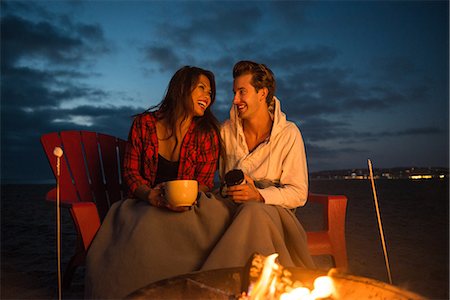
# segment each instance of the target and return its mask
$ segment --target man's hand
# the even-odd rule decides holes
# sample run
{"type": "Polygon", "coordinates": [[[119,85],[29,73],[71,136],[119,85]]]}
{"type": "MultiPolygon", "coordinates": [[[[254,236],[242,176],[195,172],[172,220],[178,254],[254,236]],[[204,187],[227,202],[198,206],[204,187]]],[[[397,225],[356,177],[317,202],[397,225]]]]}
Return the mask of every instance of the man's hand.
{"type": "Polygon", "coordinates": [[[250,201],[263,202],[265,201],[257,189],[253,181],[248,175],[244,174],[244,177],[247,183],[228,187],[227,190],[227,195],[235,202],[246,202],[250,201]]]}

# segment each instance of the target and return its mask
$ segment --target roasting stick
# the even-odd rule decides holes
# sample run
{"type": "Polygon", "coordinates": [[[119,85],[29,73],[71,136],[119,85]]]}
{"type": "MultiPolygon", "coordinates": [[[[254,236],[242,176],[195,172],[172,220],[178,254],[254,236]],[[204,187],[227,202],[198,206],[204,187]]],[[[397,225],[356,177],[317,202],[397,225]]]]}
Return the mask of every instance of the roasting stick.
{"type": "Polygon", "coordinates": [[[389,280],[390,284],[392,284],[392,280],[389,263],[387,251],[384,236],[383,228],[381,220],[380,214],[377,197],[374,181],[372,169],[372,164],[370,159],[368,159],[368,163],[372,188],[374,199],[377,216],[377,218],[379,229],[382,244],[385,261],[386,266],[389,280]]]}
{"type": "Polygon", "coordinates": [[[57,177],[56,202],[56,206],[57,221],[56,219],[57,227],[57,269],[58,289],[58,299],[61,300],[61,263],[61,233],[60,210],[60,159],[63,154],[63,150],[59,147],[55,147],[53,153],[57,159],[57,177]]]}

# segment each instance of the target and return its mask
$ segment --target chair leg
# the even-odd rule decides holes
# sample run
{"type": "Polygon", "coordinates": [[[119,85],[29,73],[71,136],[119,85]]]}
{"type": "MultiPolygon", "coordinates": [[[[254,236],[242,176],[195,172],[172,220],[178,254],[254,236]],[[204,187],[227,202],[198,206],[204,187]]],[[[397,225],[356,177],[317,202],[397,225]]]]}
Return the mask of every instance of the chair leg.
{"type": "Polygon", "coordinates": [[[331,239],[331,242],[333,250],[333,254],[332,256],[336,267],[343,270],[346,270],[348,266],[348,262],[347,255],[345,238],[336,238],[336,237],[331,239]]]}
{"type": "Polygon", "coordinates": [[[348,265],[345,232],[345,226],[346,206],[347,200],[344,196],[338,199],[340,200],[334,200],[329,202],[328,213],[328,233],[330,241],[332,248],[333,256],[335,263],[336,267],[343,270],[347,270],[348,265]]]}
{"type": "Polygon", "coordinates": [[[78,252],[73,255],[68,264],[63,275],[63,280],[62,285],[63,289],[69,289],[73,278],[73,276],[78,266],[84,265],[85,261],[85,253],[83,252],[78,252]]]}
{"type": "Polygon", "coordinates": [[[348,268],[348,263],[347,256],[344,249],[344,251],[337,251],[334,258],[337,269],[338,268],[345,270],[348,268]]]}

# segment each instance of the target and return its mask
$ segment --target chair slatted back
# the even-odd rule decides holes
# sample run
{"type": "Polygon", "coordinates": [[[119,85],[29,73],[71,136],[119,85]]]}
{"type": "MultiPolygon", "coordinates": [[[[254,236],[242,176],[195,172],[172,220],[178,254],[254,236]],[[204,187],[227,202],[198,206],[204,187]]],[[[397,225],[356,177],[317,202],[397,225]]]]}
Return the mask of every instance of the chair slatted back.
{"type": "Polygon", "coordinates": [[[91,182],[91,188],[93,196],[96,200],[97,207],[101,220],[103,217],[100,212],[104,212],[108,210],[109,206],[108,200],[105,192],[105,188],[103,182],[103,177],[102,170],[100,162],[100,158],[97,139],[97,134],[93,132],[82,132],[82,142],[84,146],[86,157],[86,163],[89,170],[89,174],[91,182]]]}
{"type": "Polygon", "coordinates": [[[111,204],[121,199],[121,179],[119,175],[119,165],[120,159],[118,159],[118,155],[116,145],[116,140],[109,136],[102,134],[98,135],[103,164],[104,176],[107,191],[109,200],[111,204]]]}
{"type": "MultiPolygon", "coordinates": [[[[54,148],[58,146],[63,149],[64,155],[61,160],[60,190],[61,202],[69,204],[77,202],[91,201],[96,203],[100,218],[103,219],[112,203],[121,199],[124,194],[124,184],[122,184],[121,169],[126,141],[109,135],[87,131],[65,131],[58,133],[52,133],[46,134],[41,137],[41,141],[56,179],[56,158],[53,154],[54,148]]],[[[56,195],[49,195],[49,199],[55,199],[56,195]]]]}

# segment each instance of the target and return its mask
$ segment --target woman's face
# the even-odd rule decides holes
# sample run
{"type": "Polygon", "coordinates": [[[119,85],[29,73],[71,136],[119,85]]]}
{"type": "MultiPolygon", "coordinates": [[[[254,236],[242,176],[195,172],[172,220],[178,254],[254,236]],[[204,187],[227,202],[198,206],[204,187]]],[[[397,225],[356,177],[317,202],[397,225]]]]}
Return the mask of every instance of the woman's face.
{"type": "Polygon", "coordinates": [[[203,74],[199,76],[199,82],[195,85],[193,90],[191,96],[193,103],[193,116],[203,116],[206,110],[211,103],[211,88],[209,79],[203,74]]]}

